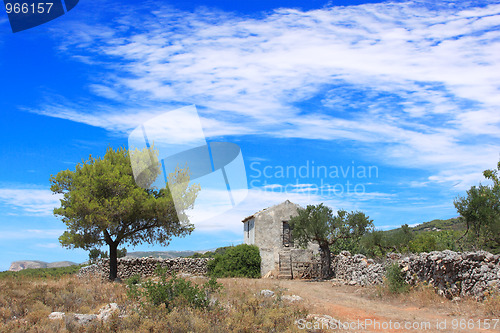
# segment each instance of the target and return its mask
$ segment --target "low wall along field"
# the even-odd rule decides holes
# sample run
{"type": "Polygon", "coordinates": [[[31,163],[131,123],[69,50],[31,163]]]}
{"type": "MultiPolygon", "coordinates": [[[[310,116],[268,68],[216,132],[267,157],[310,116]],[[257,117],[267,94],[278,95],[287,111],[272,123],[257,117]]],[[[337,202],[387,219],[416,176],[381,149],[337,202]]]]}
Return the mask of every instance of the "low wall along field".
{"type": "MultiPolygon", "coordinates": [[[[459,253],[447,250],[439,252],[423,253],[414,255],[404,256],[392,253],[382,262],[376,262],[360,254],[352,255],[347,251],[343,251],[332,259],[332,268],[335,278],[339,279],[350,285],[371,285],[383,283],[387,265],[397,262],[409,284],[414,285],[420,282],[427,282],[436,288],[438,293],[449,298],[457,297],[470,296],[481,299],[493,290],[500,291],[500,255],[494,255],[484,251],[459,253]]],[[[158,259],[151,257],[147,258],[118,258],[118,277],[122,279],[138,274],[144,277],[153,276],[158,264],[170,272],[185,273],[202,276],[207,274],[207,263],[211,258],[188,258],[158,259]]],[[[105,278],[109,277],[109,259],[102,259],[96,264],[81,268],[79,273],[80,277],[95,275],[105,278]]]]}
{"type": "Polygon", "coordinates": [[[358,285],[382,284],[387,265],[397,262],[409,284],[414,285],[420,282],[426,282],[437,288],[438,293],[449,298],[457,297],[470,296],[481,299],[493,290],[500,291],[500,255],[494,255],[484,251],[459,253],[447,250],[439,252],[423,253],[406,256],[390,253],[383,263],[378,263],[359,254],[353,255],[346,251],[334,257],[332,261],[332,269],[336,278],[344,280],[345,284],[358,285]]]}
{"type": "MultiPolygon", "coordinates": [[[[212,259],[208,258],[183,258],[161,259],[149,257],[150,258],[118,258],[118,278],[125,279],[134,275],[140,275],[143,277],[148,277],[153,276],[158,264],[163,268],[168,268],[168,272],[186,273],[194,275],[206,275],[207,271],[207,262],[212,259]]],[[[88,266],[82,268],[78,274],[80,277],[99,276],[106,279],[109,275],[109,259],[101,259],[98,263],[88,266]]]]}

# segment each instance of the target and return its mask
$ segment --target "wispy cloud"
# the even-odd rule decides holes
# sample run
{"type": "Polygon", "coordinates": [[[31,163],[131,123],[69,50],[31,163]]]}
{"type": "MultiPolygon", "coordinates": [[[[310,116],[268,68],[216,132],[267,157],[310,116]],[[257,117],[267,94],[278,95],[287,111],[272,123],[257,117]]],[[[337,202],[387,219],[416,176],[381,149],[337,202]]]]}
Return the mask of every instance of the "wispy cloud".
{"type": "Polygon", "coordinates": [[[53,249],[62,247],[61,246],[61,244],[57,243],[37,243],[36,246],[42,248],[53,249]]]}
{"type": "Polygon", "coordinates": [[[500,128],[499,104],[500,70],[500,5],[496,3],[477,5],[467,2],[409,2],[327,7],[306,12],[293,9],[281,9],[259,18],[242,17],[204,9],[189,14],[161,6],[147,16],[127,15],[126,8],[121,7],[120,19],[94,25],[65,25],[67,36],[60,49],[80,59],[94,60],[94,65],[107,67],[107,78],[98,77],[88,86],[95,94],[118,103],[142,103],[141,108],[92,108],[99,111],[91,112],[79,104],[46,105],[35,111],[50,116],[63,118],[105,128],[111,131],[126,132],[159,112],[158,106],[200,105],[203,125],[208,136],[256,134],[284,138],[302,138],[324,140],[350,140],[369,148],[373,156],[393,165],[425,169],[434,174],[428,181],[460,182],[465,187],[481,179],[480,172],[498,161],[500,128]]]}
{"type": "Polygon", "coordinates": [[[0,233],[0,239],[9,240],[15,240],[38,239],[53,239],[58,237],[63,234],[65,230],[59,229],[47,229],[43,230],[37,229],[21,229],[19,230],[2,230],[0,233]]]}
{"type": "MultiPolygon", "coordinates": [[[[235,207],[226,211],[222,214],[213,214],[218,211],[212,202],[206,201],[199,205],[195,203],[195,208],[199,211],[197,215],[190,214],[190,220],[195,226],[196,230],[207,232],[219,231],[223,230],[241,234],[243,226],[241,222],[243,218],[263,209],[281,203],[286,200],[289,200],[304,207],[308,205],[323,203],[332,208],[335,212],[340,209],[344,209],[349,211],[360,209],[360,203],[370,199],[376,202],[383,202],[387,203],[397,196],[393,194],[375,192],[357,193],[332,195],[330,192],[309,188],[309,191],[297,191],[293,187],[289,187],[285,191],[285,187],[278,184],[270,184],[266,187],[249,189],[246,199],[235,207]]],[[[210,191],[210,196],[214,199],[224,195],[221,191],[210,191]]]]}
{"type": "Polygon", "coordinates": [[[29,189],[7,188],[0,188],[0,203],[2,203],[8,208],[13,209],[21,215],[31,215],[35,216],[46,215],[53,215],[53,209],[60,206],[60,199],[63,198],[59,195],[54,195],[50,190],[37,189],[27,188],[29,189]]]}

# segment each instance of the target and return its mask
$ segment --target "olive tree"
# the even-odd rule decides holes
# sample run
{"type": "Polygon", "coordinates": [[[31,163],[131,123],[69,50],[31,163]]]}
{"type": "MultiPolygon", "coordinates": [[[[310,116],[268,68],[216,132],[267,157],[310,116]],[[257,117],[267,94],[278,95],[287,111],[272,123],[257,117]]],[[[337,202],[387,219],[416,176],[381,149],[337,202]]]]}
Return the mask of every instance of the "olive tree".
{"type": "Polygon", "coordinates": [[[350,239],[359,239],[364,233],[373,228],[373,221],[368,218],[364,213],[358,211],[349,213],[344,210],[339,210],[336,216],[333,216],[332,209],[322,204],[317,205],[308,205],[305,209],[299,208],[297,216],[291,218],[290,223],[292,230],[292,237],[301,247],[306,247],[309,242],[317,243],[320,249],[321,263],[321,276],[325,279],[331,277],[331,259],[330,248],[343,240],[350,239]]]}
{"type": "Polygon", "coordinates": [[[468,196],[456,198],[454,202],[455,207],[466,225],[466,234],[471,231],[476,244],[480,246],[485,247],[494,252],[500,252],[500,182],[499,178],[500,166],[500,162],[498,162],[497,169],[483,171],[484,177],[492,181],[492,185],[483,185],[473,186],[466,192],[468,196]]]}

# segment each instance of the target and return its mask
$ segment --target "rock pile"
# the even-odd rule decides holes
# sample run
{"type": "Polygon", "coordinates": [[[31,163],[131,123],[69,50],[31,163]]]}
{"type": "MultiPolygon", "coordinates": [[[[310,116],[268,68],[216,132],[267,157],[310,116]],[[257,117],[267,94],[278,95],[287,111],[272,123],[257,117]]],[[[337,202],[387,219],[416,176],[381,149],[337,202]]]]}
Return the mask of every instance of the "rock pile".
{"type": "Polygon", "coordinates": [[[115,312],[120,312],[119,306],[115,303],[110,303],[101,308],[98,315],[92,314],[76,314],[78,313],[71,314],[67,314],[63,312],[53,312],[47,317],[51,320],[61,320],[66,319],[70,322],[73,321],[79,325],[85,325],[89,324],[92,320],[108,321],[115,312]]]}
{"type": "Polygon", "coordinates": [[[471,296],[481,299],[485,297],[487,293],[493,289],[500,290],[500,255],[494,255],[485,251],[460,253],[448,251],[424,253],[414,255],[404,258],[399,261],[400,266],[405,274],[407,282],[413,285],[420,281],[425,281],[437,288],[438,293],[449,298],[467,296],[471,296]]]}
{"type": "Polygon", "coordinates": [[[363,286],[382,283],[385,272],[385,264],[375,263],[374,259],[367,259],[365,255],[359,254],[352,256],[350,252],[346,251],[342,251],[339,255],[335,256],[332,262],[332,269],[335,278],[344,280],[347,284],[354,285],[361,285],[363,286]]]}
{"type": "MultiPolygon", "coordinates": [[[[148,277],[153,276],[158,265],[164,268],[168,268],[168,272],[186,273],[194,275],[206,275],[207,271],[207,262],[212,259],[206,258],[183,258],[159,259],[150,257],[148,258],[122,258],[118,259],[118,277],[124,279],[137,274],[143,277],[148,277]]],[[[98,276],[106,279],[109,275],[109,259],[102,259],[96,264],[84,267],[79,272],[78,277],[98,276]]]]}

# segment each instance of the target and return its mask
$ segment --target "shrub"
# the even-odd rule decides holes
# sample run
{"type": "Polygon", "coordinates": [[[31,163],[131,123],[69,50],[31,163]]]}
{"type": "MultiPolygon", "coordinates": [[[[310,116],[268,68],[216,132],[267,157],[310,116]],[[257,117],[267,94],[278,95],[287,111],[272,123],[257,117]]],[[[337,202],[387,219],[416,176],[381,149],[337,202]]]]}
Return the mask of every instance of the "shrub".
{"type": "Polygon", "coordinates": [[[387,269],[385,276],[384,283],[389,292],[393,294],[397,294],[407,292],[409,291],[409,287],[408,283],[404,280],[404,275],[401,271],[400,266],[396,263],[392,263],[387,269]]]}
{"type": "Polygon", "coordinates": [[[139,290],[137,284],[132,284],[133,280],[128,280],[130,289],[129,297],[134,298],[139,297],[143,297],[152,305],[157,306],[164,304],[166,309],[169,311],[176,307],[187,307],[199,309],[206,309],[210,306],[211,294],[219,291],[222,287],[213,277],[203,285],[197,285],[186,279],[177,277],[174,272],[171,279],[167,280],[167,269],[159,267],[156,272],[159,277],[159,281],[149,280],[141,284],[143,289],[139,290]]]}
{"type": "Polygon", "coordinates": [[[136,285],[140,283],[141,281],[141,275],[139,274],[135,274],[126,279],[125,283],[127,284],[125,285],[136,285]]]}
{"type": "Polygon", "coordinates": [[[141,276],[140,274],[136,274],[131,276],[125,280],[125,283],[127,287],[127,295],[130,299],[134,299],[134,300],[138,299],[140,295],[139,290],[138,288],[141,281],[141,276]]]}
{"type": "Polygon", "coordinates": [[[218,248],[213,251],[208,251],[204,253],[199,253],[197,252],[192,255],[187,257],[188,258],[213,258],[217,255],[220,254],[220,255],[224,254],[227,250],[228,249],[234,247],[232,246],[225,246],[227,247],[222,247],[218,248]]]}
{"type": "Polygon", "coordinates": [[[208,262],[207,267],[209,275],[215,277],[242,277],[259,278],[261,275],[260,270],[261,260],[258,247],[254,245],[241,244],[237,246],[228,248],[223,254],[217,254],[214,259],[208,262]]]}

